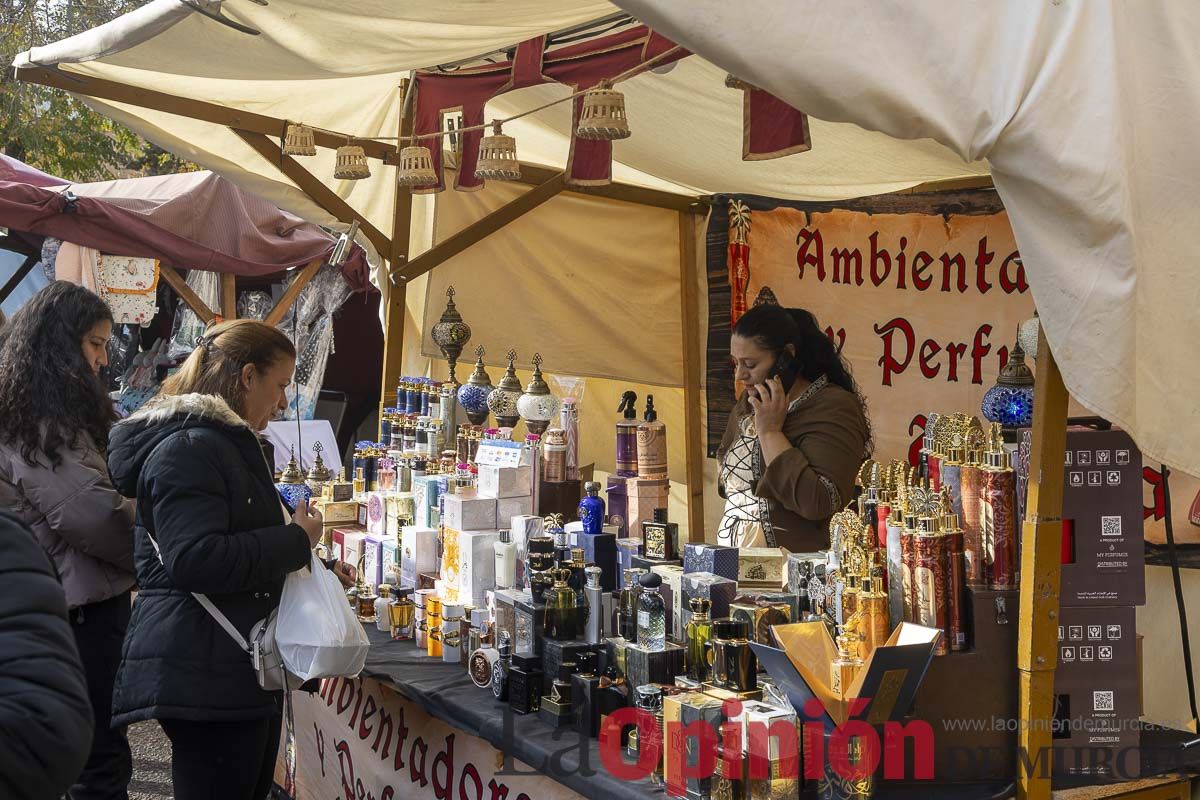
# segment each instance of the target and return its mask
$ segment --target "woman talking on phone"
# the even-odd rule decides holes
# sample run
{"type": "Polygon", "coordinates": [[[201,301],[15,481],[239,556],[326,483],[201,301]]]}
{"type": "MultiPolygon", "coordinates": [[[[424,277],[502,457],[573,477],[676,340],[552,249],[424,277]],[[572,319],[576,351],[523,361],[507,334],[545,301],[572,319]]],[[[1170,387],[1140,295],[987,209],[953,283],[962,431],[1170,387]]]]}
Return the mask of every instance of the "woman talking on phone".
{"type": "Polygon", "coordinates": [[[871,451],[871,432],[864,401],[846,363],[810,312],[773,305],[758,305],[746,312],[734,326],[730,347],[735,366],[735,378],[746,390],[733,409],[718,454],[720,490],[727,501],[718,532],[719,544],[738,547],[783,547],[792,552],[815,552],[829,547],[828,520],[851,499],[857,470],[871,451]]]}

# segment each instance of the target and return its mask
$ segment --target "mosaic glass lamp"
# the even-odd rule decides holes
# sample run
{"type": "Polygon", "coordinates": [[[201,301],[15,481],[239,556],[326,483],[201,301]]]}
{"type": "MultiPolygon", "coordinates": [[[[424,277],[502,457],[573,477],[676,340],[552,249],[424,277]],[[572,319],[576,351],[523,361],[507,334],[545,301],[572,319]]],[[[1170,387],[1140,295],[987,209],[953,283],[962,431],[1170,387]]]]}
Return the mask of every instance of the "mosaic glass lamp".
{"type": "Polygon", "coordinates": [[[995,385],[985,393],[981,406],[982,413],[989,421],[998,423],[1005,428],[1028,427],[1032,421],[1035,382],[1033,372],[1025,362],[1025,352],[1019,341],[1014,347],[1006,364],[1002,369],[995,385]]]}
{"type": "Polygon", "coordinates": [[[495,417],[500,428],[514,428],[520,419],[518,408],[518,402],[522,394],[522,386],[515,372],[514,363],[517,357],[515,350],[510,349],[507,354],[508,366],[503,377],[499,383],[488,396],[487,402],[489,410],[495,417]]]}
{"type": "Polygon", "coordinates": [[[476,348],[477,360],[473,371],[469,377],[467,382],[458,388],[457,396],[460,403],[464,409],[470,422],[475,425],[480,425],[487,421],[489,414],[488,398],[493,389],[490,377],[486,371],[482,358],[485,352],[484,347],[480,346],[476,348]]]}
{"type": "Polygon", "coordinates": [[[552,395],[541,371],[542,357],[536,353],[532,361],[534,368],[533,376],[518,401],[518,410],[521,417],[525,420],[527,428],[531,433],[542,434],[559,410],[559,399],[552,395]]]}

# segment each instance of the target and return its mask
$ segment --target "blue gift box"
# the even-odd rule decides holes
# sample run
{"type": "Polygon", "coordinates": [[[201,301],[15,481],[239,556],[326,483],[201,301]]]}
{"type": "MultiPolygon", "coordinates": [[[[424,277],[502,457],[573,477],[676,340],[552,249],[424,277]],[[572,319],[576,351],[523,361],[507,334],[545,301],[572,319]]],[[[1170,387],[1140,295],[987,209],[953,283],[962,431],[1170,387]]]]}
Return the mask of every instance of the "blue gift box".
{"type": "Polygon", "coordinates": [[[703,543],[687,543],[684,549],[683,565],[685,574],[707,572],[735,581],[738,579],[739,557],[739,548],[703,543]]]}
{"type": "Polygon", "coordinates": [[[610,533],[592,534],[580,533],[578,537],[579,546],[583,547],[585,562],[594,564],[601,569],[601,585],[604,591],[610,592],[616,590],[619,584],[617,572],[618,562],[617,536],[610,533]]]}

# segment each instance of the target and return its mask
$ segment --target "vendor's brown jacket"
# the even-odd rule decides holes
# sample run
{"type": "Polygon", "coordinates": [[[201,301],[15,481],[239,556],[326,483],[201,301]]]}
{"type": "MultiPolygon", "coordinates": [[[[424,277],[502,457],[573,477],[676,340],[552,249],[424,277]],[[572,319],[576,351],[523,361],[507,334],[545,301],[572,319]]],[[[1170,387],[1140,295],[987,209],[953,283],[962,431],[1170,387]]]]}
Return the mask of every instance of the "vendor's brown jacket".
{"type": "MultiPolygon", "coordinates": [[[[830,383],[808,398],[785,419],[783,431],[793,447],[768,464],[754,491],[755,495],[769,501],[770,521],[776,544],[793,552],[815,552],[829,547],[828,523],[831,517],[852,499],[857,472],[865,458],[869,432],[862,406],[855,394],[830,383]]],[[[744,394],[732,410],[718,454],[718,464],[723,463],[725,454],[740,433],[740,419],[753,413],[744,394]]]]}

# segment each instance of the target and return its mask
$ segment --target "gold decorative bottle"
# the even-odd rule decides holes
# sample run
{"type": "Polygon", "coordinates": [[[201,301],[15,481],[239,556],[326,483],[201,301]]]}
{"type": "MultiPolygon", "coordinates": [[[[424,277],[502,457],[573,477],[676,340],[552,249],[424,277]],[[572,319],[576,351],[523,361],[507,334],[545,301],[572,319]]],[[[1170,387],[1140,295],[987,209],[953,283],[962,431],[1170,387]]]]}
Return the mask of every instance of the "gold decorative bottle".
{"type": "MultiPolygon", "coordinates": [[[[880,590],[881,576],[876,573],[863,579],[862,585],[858,600],[860,609],[862,613],[864,641],[862,651],[862,658],[867,660],[874,649],[886,644],[891,632],[890,628],[888,595],[880,590]]],[[[882,571],[877,566],[874,571],[882,571]]]]}
{"type": "Polygon", "coordinates": [[[427,656],[437,658],[441,658],[443,652],[442,648],[441,633],[442,621],[441,617],[442,603],[440,598],[431,596],[426,599],[426,619],[427,633],[426,638],[427,656]]]}
{"type": "Polygon", "coordinates": [[[708,645],[711,638],[712,624],[709,615],[711,603],[707,598],[695,597],[690,600],[692,616],[686,627],[685,636],[687,645],[686,658],[687,676],[693,680],[703,682],[709,680],[710,668],[708,661],[708,645]]]}
{"type": "Polygon", "coordinates": [[[553,586],[546,594],[546,602],[544,632],[546,638],[561,641],[568,641],[576,638],[577,602],[576,591],[568,585],[572,574],[569,568],[558,568],[551,571],[554,581],[553,586]]]}
{"type": "Polygon", "coordinates": [[[859,635],[856,629],[848,624],[836,639],[838,654],[831,666],[831,690],[840,699],[845,699],[858,672],[863,667],[863,661],[858,655],[859,635]]]}

